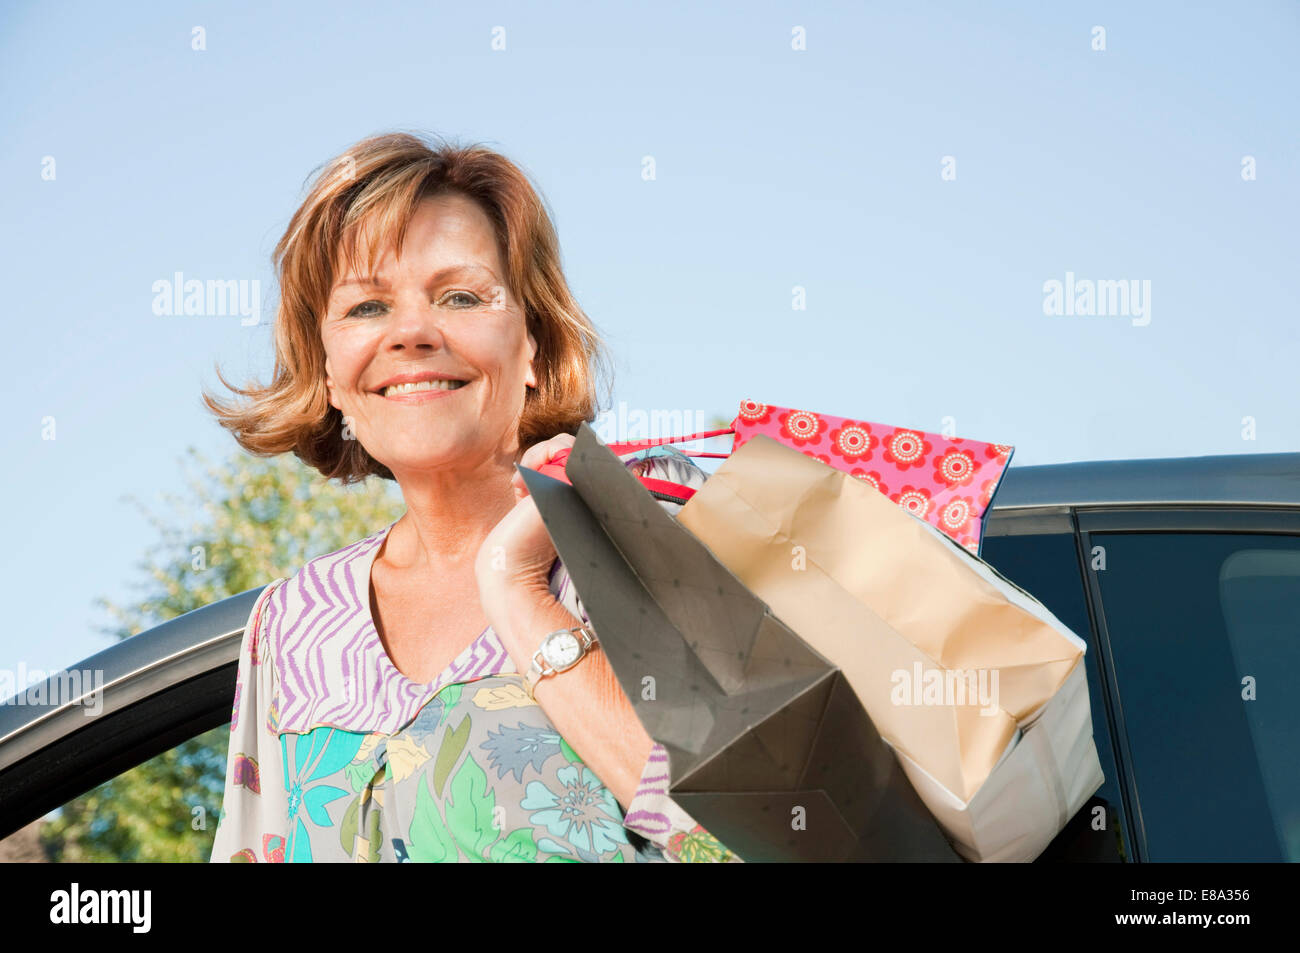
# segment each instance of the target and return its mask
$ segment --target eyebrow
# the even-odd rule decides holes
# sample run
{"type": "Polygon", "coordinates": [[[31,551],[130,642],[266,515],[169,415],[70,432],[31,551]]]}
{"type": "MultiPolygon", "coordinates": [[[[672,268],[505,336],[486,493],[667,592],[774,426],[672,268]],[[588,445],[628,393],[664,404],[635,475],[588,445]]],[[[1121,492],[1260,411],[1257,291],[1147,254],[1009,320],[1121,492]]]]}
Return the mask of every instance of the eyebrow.
{"type": "MultiPolygon", "coordinates": [[[[499,278],[492,269],[478,263],[463,263],[442,268],[432,276],[430,280],[433,285],[463,273],[479,271],[485,273],[499,282],[499,278]]],[[[353,286],[374,287],[384,289],[389,288],[389,283],[378,276],[364,276],[337,283],[331,293],[353,286]]]]}

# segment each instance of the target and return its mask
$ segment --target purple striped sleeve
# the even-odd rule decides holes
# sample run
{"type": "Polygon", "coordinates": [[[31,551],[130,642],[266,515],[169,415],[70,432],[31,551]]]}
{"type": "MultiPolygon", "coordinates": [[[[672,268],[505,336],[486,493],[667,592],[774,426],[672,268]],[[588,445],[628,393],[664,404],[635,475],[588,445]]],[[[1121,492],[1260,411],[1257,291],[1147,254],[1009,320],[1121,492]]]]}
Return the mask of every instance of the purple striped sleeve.
{"type": "Polygon", "coordinates": [[[668,755],[662,744],[656,743],[649,754],[636,791],[624,818],[624,827],[640,835],[659,847],[670,862],[743,862],[734,854],[682,809],[668,794],[670,785],[670,765],[668,755]]]}

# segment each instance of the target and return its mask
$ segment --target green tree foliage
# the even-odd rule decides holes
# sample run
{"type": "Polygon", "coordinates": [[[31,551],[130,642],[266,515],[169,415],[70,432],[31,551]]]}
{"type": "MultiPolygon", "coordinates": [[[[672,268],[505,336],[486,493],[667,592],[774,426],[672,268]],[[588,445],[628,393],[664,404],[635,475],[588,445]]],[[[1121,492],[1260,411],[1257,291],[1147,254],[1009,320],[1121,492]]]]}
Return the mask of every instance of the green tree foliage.
{"type": "MultiPolygon", "coordinates": [[[[237,451],[225,465],[213,465],[191,447],[183,467],[192,499],[164,496],[177,511],[172,518],[155,516],[135,501],[161,538],[139,568],[146,580],[138,584],[139,600],[126,607],[102,598],[100,604],[116,622],[103,630],[109,638],[125,639],[185,613],[296,572],[306,561],[349,545],[395,521],[405,508],[395,484],[375,478],[348,487],[326,480],[290,454],[264,460],[237,451]]],[[[222,725],[128,771],[64,805],[58,816],[42,827],[41,840],[47,854],[54,861],[208,861],[224,788],[229,728],[222,725]]]]}

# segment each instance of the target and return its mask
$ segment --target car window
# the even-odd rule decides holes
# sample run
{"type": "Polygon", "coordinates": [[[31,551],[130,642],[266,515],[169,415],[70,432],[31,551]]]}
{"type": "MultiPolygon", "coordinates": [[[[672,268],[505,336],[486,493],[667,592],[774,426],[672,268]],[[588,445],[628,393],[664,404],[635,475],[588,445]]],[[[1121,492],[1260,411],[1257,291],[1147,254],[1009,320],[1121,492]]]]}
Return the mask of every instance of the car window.
{"type": "Polygon", "coordinates": [[[986,536],[980,557],[1017,585],[1029,592],[1061,621],[1087,643],[1085,660],[1094,738],[1105,781],[1095,796],[1078,814],[1074,823],[1050,848],[1043,859],[1111,860],[1125,858],[1122,833],[1125,827],[1118,772],[1112,750],[1098,667],[1099,655],[1088,616],[1085,591],[1074,536],[1066,533],[986,536]],[[1093,831],[1096,807],[1104,808],[1106,833],[1093,831]]]}
{"type": "Polygon", "coordinates": [[[1300,663],[1300,536],[1216,533],[1101,532],[1090,537],[1135,778],[1140,816],[1152,861],[1300,860],[1300,733],[1296,732],[1295,670],[1300,663]]]}

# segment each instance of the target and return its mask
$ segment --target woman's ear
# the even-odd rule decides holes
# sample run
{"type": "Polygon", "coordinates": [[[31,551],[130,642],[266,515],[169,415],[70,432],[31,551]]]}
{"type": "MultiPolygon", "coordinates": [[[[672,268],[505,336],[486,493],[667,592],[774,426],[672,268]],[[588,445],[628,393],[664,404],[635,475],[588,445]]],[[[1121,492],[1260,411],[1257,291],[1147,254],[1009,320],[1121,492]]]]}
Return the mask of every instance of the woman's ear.
{"type": "Polygon", "coordinates": [[[335,409],[342,410],[335,396],[329,358],[327,357],[325,363],[325,381],[329,402],[335,409]]]}
{"type": "Polygon", "coordinates": [[[538,381],[535,366],[535,360],[538,348],[536,341],[531,332],[527,332],[527,338],[530,350],[528,368],[525,382],[527,386],[534,388],[538,387],[538,381]]]}

